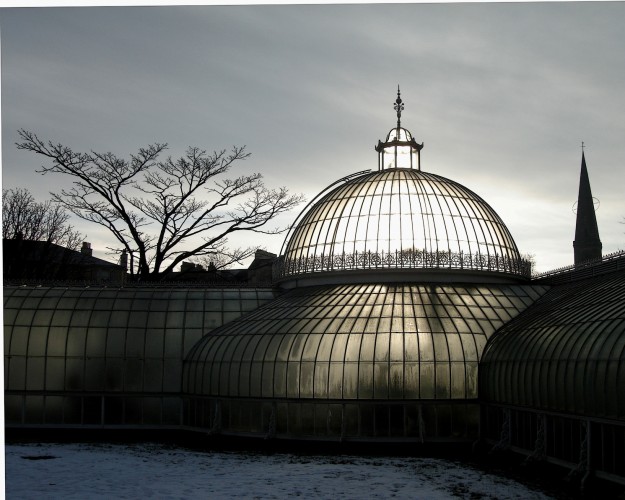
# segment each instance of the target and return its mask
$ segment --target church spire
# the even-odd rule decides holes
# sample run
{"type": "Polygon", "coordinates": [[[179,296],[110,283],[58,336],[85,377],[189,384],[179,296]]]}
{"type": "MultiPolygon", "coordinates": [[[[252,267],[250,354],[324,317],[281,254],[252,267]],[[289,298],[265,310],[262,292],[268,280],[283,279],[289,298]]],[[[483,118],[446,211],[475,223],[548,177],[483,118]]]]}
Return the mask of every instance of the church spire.
{"type": "Polygon", "coordinates": [[[573,243],[574,251],[574,263],[577,265],[587,261],[601,259],[602,244],[599,238],[599,234],[594,205],[585,158],[584,150],[582,145],[582,158],[578,198],[577,205],[577,213],[575,235],[575,239],[573,243]]]}

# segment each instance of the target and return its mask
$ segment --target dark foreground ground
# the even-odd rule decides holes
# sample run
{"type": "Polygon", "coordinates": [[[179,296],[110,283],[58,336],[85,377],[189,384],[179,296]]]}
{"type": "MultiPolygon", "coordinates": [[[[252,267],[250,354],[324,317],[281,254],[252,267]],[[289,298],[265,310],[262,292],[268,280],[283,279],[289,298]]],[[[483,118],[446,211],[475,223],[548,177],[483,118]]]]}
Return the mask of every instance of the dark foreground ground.
{"type": "MultiPolygon", "coordinates": [[[[156,469],[144,473],[159,476],[158,466],[170,471],[173,465],[163,462],[163,454],[170,455],[180,462],[188,460],[190,465],[201,463],[209,456],[218,462],[203,463],[205,471],[228,469],[227,460],[235,460],[238,471],[254,466],[244,474],[258,474],[261,482],[279,469],[292,470],[298,464],[306,464],[306,473],[297,471],[297,481],[289,473],[286,478],[275,478],[279,488],[263,487],[260,492],[250,492],[249,498],[279,498],[300,493],[320,497],[335,495],[345,498],[357,498],[355,487],[363,488],[374,497],[436,498],[497,499],[501,498],[606,499],[625,500],[625,487],[591,478],[581,490],[579,476],[570,476],[567,470],[550,464],[525,461],[524,457],[508,452],[493,453],[484,445],[418,445],[403,443],[383,444],[241,439],[179,431],[92,431],[24,429],[6,431],[7,457],[7,493],[12,492],[23,498],[34,498],[39,495],[65,494],[55,485],[49,492],[45,484],[49,474],[63,475],[63,461],[76,474],[76,469],[91,459],[102,462],[102,456],[96,456],[106,448],[109,459],[121,464],[126,458],[140,460],[143,464],[152,462],[156,469]],[[367,486],[369,475],[384,477],[398,486],[395,493],[379,496],[379,489],[385,490],[377,481],[367,486]],[[337,477],[354,477],[350,492],[332,484],[327,478],[329,466],[337,477]],[[12,483],[11,470],[22,470],[29,461],[33,479],[25,484],[19,484],[19,477],[12,483]],[[36,484],[38,474],[43,482],[30,494],[23,489],[36,484]],[[316,484],[317,490],[302,490],[301,482],[316,484]],[[396,476],[401,468],[412,471],[408,476],[396,476]],[[57,454],[66,458],[54,462],[57,454]],[[327,491],[319,490],[321,484],[327,491]]],[[[239,479],[225,476],[221,478],[227,484],[220,484],[213,479],[210,483],[215,495],[223,494],[239,479]]],[[[130,485],[127,497],[120,481],[123,475],[118,470],[115,488],[123,490],[109,492],[132,499],[134,494],[130,485]]],[[[170,485],[153,493],[156,498],[171,490],[170,485]]],[[[196,498],[187,489],[185,494],[168,498],[196,498]]],[[[103,475],[95,464],[91,474],[103,475]]],[[[136,495],[150,496],[145,489],[136,495]]],[[[207,494],[205,485],[201,494],[207,494]]]]}

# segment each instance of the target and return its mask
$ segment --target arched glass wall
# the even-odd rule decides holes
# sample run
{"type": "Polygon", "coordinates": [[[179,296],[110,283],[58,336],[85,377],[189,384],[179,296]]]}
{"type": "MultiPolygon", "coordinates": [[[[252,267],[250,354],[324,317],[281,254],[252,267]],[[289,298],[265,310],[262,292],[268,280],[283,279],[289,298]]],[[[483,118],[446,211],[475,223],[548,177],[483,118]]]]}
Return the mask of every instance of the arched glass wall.
{"type": "MultiPolygon", "coordinates": [[[[476,406],[468,410],[467,401],[476,405],[478,363],[487,340],[495,330],[528,306],[544,291],[543,287],[513,286],[354,285],[304,287],[291,291],[263,307],[211,333],[198,342],[186,359],[183,391],[189,396],[187,424],[194,426],[213,426],[217,417],[220,427],[235,432],[261,432],[271,419],[265,414],[265,423],[261,422],[263,405],[284,401],[286,418],[275,432],[288,435],[296,430],[303,435],[317,435],[316,427],[307,427],[295,416],[301,411],[315,411],[316,419],[331,418],[322,411],[332,411],[327,404],[347,404],[359,424],[347,423],[353,438],[389,434],[376,428],[374,421],[363,425],[361,412],[375,411],[375,407],[405,415],[406,405],[419,413],[423,423],[411,428],[422,437],[430,430],[434,436],[440,426],[434,410],[426,405],[444,402],[456,403],[455,420],[459,427],[447,436],[459,431],[465,438],[477,429],[476,406]],[[226,407],[229,414],[244,412],[249,426],[223,420],[226,407]],[[218,407],[222,415],[214,417],[218,407]]],[[[402,435],[407,432],[402,423],[398,431],[402,435]]],[[[341,423],[342,437],[348,432],[341,423]]]]}
{"type": "Polygon", "coordinates": [[[182,363],[185,353],[207,332],[274,298],[274,291],[267,289],[101,288],[53,287],[16,287],[4,286],[5,415],[7,425],[50,424],[116,425],[121,424],[179,424],[182,363]]]}
{"type": "Polygon", "coordinates": [[[321,271],[380,268],[439,268],[495,271],[529,276],[529,267],[521,258],[515,243],[506,226],[490,206],[477,195],[461,185],[440,176],[410,169],[391,169],[357,176],[333,189],[312,206],[302,217],[285,244],[278,269],[278,277],[321,271]]]}
{"type": "Polygon", "coordinates": [[[526,313],[502,328],[488,343],[480,367],[480,397],[483,402],[482,434],[485,439],[502,447],[511,447],[539,460],[552,460],[573,470],[595,475],[625,484],[625,272],[621,271],[585,280],[560,285],[552,289],[526,313]]]}
{"type": "Polygon", "coordinates": [[[481,394],[486,402],[506,404],[594,417],[613,418],[625,421],[625,273],[619,272],[589,281],[577,282],[555,288],[533,307],[530,313],[504,327],[490,342],[481,365],[481,394]]]}

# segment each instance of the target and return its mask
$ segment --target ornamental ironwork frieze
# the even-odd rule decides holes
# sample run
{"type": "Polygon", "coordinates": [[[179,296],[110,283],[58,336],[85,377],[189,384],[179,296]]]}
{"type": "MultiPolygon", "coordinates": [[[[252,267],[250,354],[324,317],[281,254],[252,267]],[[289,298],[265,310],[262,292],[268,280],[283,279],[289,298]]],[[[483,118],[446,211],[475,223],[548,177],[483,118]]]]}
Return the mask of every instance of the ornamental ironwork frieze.
{"type": "Polygon", "coordinates": [[[279,279],[289,276],[312,273],[351,270],[360,270],[394,268],[419,269],[449,269],[486,271],[520,275],[526,277],[531,277],[531,262],[520,258],[512,258],[495,254],[470,253],[443,251],[408,250],[392,252],[364,252],[344,253],[336,255],[315,255],[306,257],[292,258],[281,256],[274,265],[274,278],[279,279]]]}

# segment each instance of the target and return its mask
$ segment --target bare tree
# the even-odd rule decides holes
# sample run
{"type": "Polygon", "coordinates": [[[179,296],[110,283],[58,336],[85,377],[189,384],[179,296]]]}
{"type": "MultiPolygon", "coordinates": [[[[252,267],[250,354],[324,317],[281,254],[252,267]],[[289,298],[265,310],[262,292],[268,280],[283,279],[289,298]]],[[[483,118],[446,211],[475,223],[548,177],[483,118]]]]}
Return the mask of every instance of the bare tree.
{"type": "Polygon", "coordinates": [[[22,188],[3,189],[2,196],[2,234],[4,239],[14,239],[21,238],[26,240],[47,241],[74,250],[78,248],[84,238],[82,234],[77,231],[68,223],[70,216],[63,207],[50,201],[37,202],[29,190],[22,188]]]}
{"type": "Polygon", "coordinates": [[[234,147],[229,154],[224,150],[210,154],[196,147],[189,147],[184,156],[174,160],[170,157],[163,161],[157,159],[168,145],[156,143],[141,149],[127,160],[110,153],[78,153],[66,146],[43,141],[31,132],[20,130],[19,134],[23,142],[17,143],[18,149],[35,152],[52,160],[51,165],[41,167],[40,173],[60,173],[72,177],[72,188],[52,194],[54,200],[79,217],[107,228],[115,237],[129,257],[130,272],[144,279],[161,279],[185,259],[223,253],[234,255],[245,250],[227,251],[228,236],[239,231],[273,234],[281,232],[287,228],[267,228],[268,223],[278,215],[298,205],[304,198],[300,195],[291,195],[286,188],[270,189],[265,187],[260,174],[243,175],[234,179],[222,178],[238,161],[250,157],[243,147],[234,147]]]}

